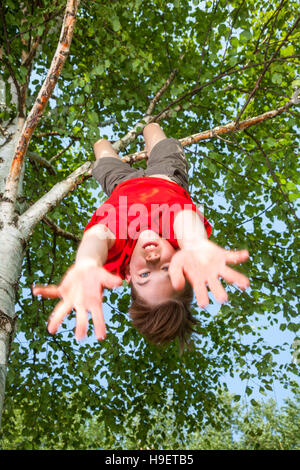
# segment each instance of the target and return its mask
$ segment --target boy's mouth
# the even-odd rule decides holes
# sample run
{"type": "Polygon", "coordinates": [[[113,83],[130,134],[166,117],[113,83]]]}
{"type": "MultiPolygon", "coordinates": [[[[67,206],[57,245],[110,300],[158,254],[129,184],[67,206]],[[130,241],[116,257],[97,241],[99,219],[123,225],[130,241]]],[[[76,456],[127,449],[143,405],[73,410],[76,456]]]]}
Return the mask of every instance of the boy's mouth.
{"type": "Polygon", "coordinates": [[[145,243],[142,247],[144,249],[152,249],[157,247],[158,245],[158,243],[156,242],[149,242],[145,243]]]}

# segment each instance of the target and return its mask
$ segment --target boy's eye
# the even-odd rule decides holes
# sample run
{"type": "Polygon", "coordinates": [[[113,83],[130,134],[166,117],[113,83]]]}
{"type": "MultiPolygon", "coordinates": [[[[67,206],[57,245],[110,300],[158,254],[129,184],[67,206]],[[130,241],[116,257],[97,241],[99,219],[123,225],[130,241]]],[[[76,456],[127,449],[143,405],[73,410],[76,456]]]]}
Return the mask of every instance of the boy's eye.
{"type": "Polygon", "coordinates": [[[142,274],[141,272],[140,277],[144,278],[148,277],[149,273],[150,272],[145,272],[143,273],[142,274]]]}
{"type": "Polygon", "coordinates": [[[168,271],[169,267],[170,266],[164,266],[162,269],[166,271],[168,271]]]}

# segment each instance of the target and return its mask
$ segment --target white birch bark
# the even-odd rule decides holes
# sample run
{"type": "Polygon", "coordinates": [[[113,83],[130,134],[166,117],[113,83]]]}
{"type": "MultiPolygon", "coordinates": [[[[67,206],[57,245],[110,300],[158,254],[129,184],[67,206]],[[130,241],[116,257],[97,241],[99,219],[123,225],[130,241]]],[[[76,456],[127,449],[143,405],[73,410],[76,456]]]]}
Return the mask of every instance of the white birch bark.
{"type": "Polygon", "coordinates": [[[21,271],[23,258],[24,246],[20,233],[13,225],[5,226],[0,232],[0,322],[0,427],[5,391],[5,385],[10,347],[14,335],[15,313],[16,292],[21,271]]]}
{"type": "MultiPolygon", "coordinates": [[[[8,123],[3,123],[1,127],[2,127],[2,131],[0,134],[0,194],[2,195],[4,192],[7,176],[8,176],[12,161],[19,138],[21,134],[24,123],[24,119],[18,119],[16,118],[7,126],[8,123]]],[[[4,82],[0,78],[0,106],[4,108],[5,106],[4,100],[5,92],[5,86],[4,82]]],[[[12,105],[17,106],[17,95],[15,87],[11,79],[9,79],[11,89],[12,97],[12,105]]],[[[19,196],[22,190],[23,174],[24,173],[22,170],[19,187],[19,196]]]]}
{"type": "MultiPolygon", "coordinates": [[[[14,332],[16,291],[22,267],[24,243],[20,232],[14,225],[8,224],[9,220],[6,213],[6,206],[4,201],[0,199],[0,427],[4,399],[8,360],[10,347],[14,332]]],[[[0,193],[1,199],[3,194],[7,178],[15,151],[24,123],[24,119],[15,119],[6,127],[7,122],[2,124],[2,129],[5,130],[0,137],[0,193]]],[[[12,100],[12,104],[17,104],[17,95],[14,86],[11,81],[12,100]]],[[[22,191],[23,171],[22,172],[19,184],[18,194],[20,197],[22,191]]],[[[1,81],[0,86],[3,91],[5,86],[1,81]]]]}

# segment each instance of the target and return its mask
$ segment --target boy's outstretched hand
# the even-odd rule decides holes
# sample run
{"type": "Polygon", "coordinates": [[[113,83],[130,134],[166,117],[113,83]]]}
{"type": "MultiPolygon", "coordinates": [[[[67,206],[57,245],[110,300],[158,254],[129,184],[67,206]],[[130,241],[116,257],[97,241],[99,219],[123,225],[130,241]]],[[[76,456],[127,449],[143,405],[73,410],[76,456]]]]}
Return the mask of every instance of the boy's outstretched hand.
{"type": "Polygon", "coordinates": [[[93,320],[96,337],[100,340],[105,338],[106,334],[105,323],[102,308],[102,299],[104,287],[110,289],[122,285],[122,278],[111,274],[102,267],[91,265],[85,265],[77,266],[75,263],[67,272],[60,285],[36,286],[32,288],[33,295],[41,295],[47,298],[60,298],[62,299],[56,306],[49,319],[48,326],[48,331],[52,334],[56,333],[58,328],[68,314],[74,309],[76,310],[76,327],[75,334],[77,341],[82,339],[87,335],[88,319],[88,312],[90,312],[93,320]]]}
{"type": "Polygon", "coordinates": [[[207,285],[217,301],[222,303],[228,301],[228,296],[219,279],[220,276],[229,283],[233,283],[242,289],[246,289],[250,284],[248,278],[242,274],[227,266],[227,264],[236,264],[244,262],[249,258],[249,252],[246,250],[234,251],[226,250],[217,245],[206,239],[200,241],[192,247],[180,249],[172,258],[169,268],[169,273],[173,287],[179,290],[183,289],[185,284],[185,278],[189,281],[194,290],[199,307],[203,308],[209,304],[207,285]]]}

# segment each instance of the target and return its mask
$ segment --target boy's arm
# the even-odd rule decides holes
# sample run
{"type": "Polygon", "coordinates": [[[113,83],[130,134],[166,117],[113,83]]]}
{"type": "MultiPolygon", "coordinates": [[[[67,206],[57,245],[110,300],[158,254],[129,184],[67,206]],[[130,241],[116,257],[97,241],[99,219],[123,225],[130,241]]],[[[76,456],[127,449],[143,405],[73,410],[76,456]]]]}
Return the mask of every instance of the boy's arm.
{"type": "Polygon", "coordinates": [[[107,259],[109,249],[113,246],[115,239],[113,234],[103,225],[99,224],[89,229],[83,236],[77,252],[75,264],[69,268],[62,281],[59,285],[37,286],[33,287],[33,294],[51,298],[60,298],[62,299],[56,306],[49,319],[48,330],[52,334],[56,333],[59,326],[67,315],[74,309],[76,310],[76,328],[75,335],[78,340],[82,339],[87,333],[88,319],[88,312],[91,313],[97,338],[100,339],[104,338],[106,334],[104,318],[102,310],[102,293],[104,288],[113,288],[121,285],[122,281],[118,276],[113,275],[104,269],[104,265],[107,259]]]}
{"type": "Polygon", "coordinates": [[[80,244],[77,251],[75,264],[78,266],[88,264],[100,267],[104,265],[107,259],[109,249],[111,249],[115,241],[115,237],[109,229],[105,226],[101,224],[93,226],[84,234],[80,244]]]}
{"type": "Polygon", "coordinates": [[[227,266],[227,263],[234,264],[244,262],[248,259],[249,255],[247,250],[234,251],[226,250],[208,240],[205,228],[200,217],[197,213],[190,210],[182,210],[176,216],[174,222],[174,230],[180,249],[173,257],[170,264],[169,271],[172,283],[175,289],[183,289],[186,277],[193,287],[199,307],[204,307],[209,304],[207,285],[218,302],[227,302],[228,296],[219,279],[219,275],[228,282],[237,284],[239,288],[244,289],[249,286],[249,281],[247,277],[227,266]]]}
{"type": "Polygon", "coordinates": [[[194,246],[194,244],[202,240],[207,240],[207,234],[204,225],[201,220],[199,215],[195,212],[190,210],[182,210],[175,215],[174,226],[174,231],[179,245],[181,249],[187,249],[194,246]]]}

